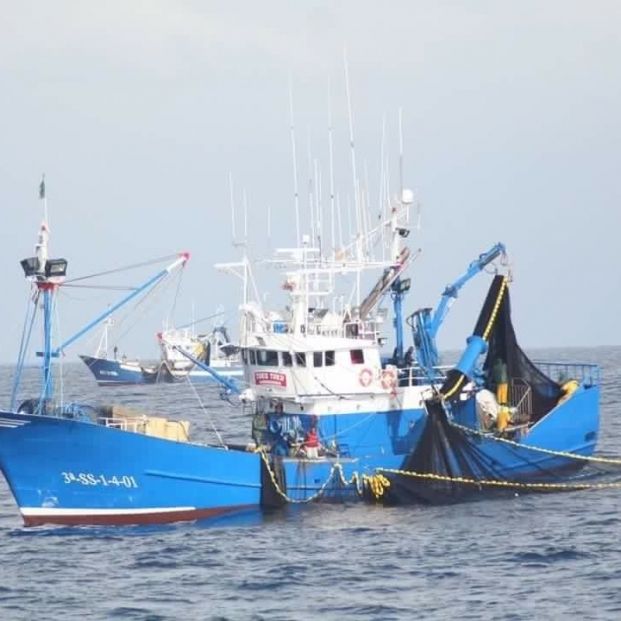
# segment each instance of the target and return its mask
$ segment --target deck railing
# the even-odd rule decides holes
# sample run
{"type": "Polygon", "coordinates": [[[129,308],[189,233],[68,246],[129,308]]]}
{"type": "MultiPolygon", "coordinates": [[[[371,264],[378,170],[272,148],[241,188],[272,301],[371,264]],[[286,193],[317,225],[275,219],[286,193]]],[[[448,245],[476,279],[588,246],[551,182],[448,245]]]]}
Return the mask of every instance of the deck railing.
{"type": "Polygon", "coordinates": [[[431,383],[439,383],[444,380],[448,371],[454,367],[448,365],[442,366],[434,367],[431,374],[428,373],[421,368],[416,366],[398,369],[399,385],[403,387],[406,386],[414,386],[427,385],[431,383]]]}
{"type": "Polygon", "coordinates": [[[145,433],[145,420],[138,418],[126,419],[128,418],[105,418],[103,421],[106,427],[118,429],[125,431],[130,431],[136,433],[145,433]]]}
{"type": "MultiPolygon", "coordinates": [[[[362,321],[352,321],[340,323],[332,323],[324,324],[319,320],[311,320],[306,324],[305,329],[307,335],[332,337],[333,338],[354,338],[366,340],[376,340],[381,336],[380,323],[372,320],[362,321]]],[[[274,334],[286,334],[292,332],[292,324],[283,320],[271,321],[267,329],[274,334]]]]}
{"type": "Polygon", "coordinates": [[[520,420],[528,420],[532,414],[532,391],[531,387],[526,381],[521,378],[512,378],[509,397],[510,405],[516,409],[520,420]]]}
{"type": "Polygon", "coordinates": [[[570,380],[576,380],[587,386],[599,385],[601,381],[601,376],[600,367],[596,364],[590,363],[533,361],[537,368],[551,379],[561,384],[570,380]]]}

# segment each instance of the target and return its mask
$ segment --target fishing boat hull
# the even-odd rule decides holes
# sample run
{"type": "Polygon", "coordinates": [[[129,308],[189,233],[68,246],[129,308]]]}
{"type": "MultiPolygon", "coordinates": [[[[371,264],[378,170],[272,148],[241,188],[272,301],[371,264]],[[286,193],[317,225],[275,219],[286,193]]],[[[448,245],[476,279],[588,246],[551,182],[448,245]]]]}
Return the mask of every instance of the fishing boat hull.
{"type": "Polygon", "coordinates": [[[146,383],[140,365],[136,363],[124,363],[121,361],[111,360],[84,355],[80,355],[80,357],[89,369],[95,378],[98,384],[102,385],[117,384],[142,384],[146,383]]]}
{"type": "Polygon", "coordinates": [[[206,518],[258,507],[261,499],[261,459],[256,453],[172,441],[107,427],[93,423],[54,417],[0,411],[0,467],[9,485],[26,525],[55,524],[73,525],[162,523],[206,518]]]}
{"type": "Polygon", "coordinates": [[[444,426],[444,430],[423,438],[418,455],[411,455],[398,470],[378,469],[390,482],[385,501],[392,504],[453,502],[484,493],[503,491],[552,491],[571,487],[572,483],[567,477],[583,468],[596,450],[600,421],[600,388],[596,385],[580,387],[569,399],[559,404],[527,431],[512,436],[487,433],[460,425],[454,421],[438,422],[437,428],[444,426]],[[426,453],[422,454],[423,442],[427,443],[426,453]]]}
{"type": "MultiPolygon", "coordinates": [[[[206,371],[197,368],[190,371],[176,374],[172,373],[158,373],[156,368],[148,369],[135,362],[126,362],[84,355],[79,356],[89,369],[100,386],[113,385],[125,385],[163,383],[176,383],[188,380],[195,384],[217,384],[212,375],[206,371]]],[[[237,364],[223,367],[214,366],[215,370],[221,375],[231,379],[241,379],[243,375],[243,368],[237,364]]]]}
{"type": "Polygon", "coordinates": [[[323,439],[334,438],[338,449],[338,456],[331,456],[329,440],[322,457],[308,459],[294,455],[272,455],[270,467],[283,497],[292,502],[307,502],[311,500],[334,502],[354,501],[359,498],[363,476],[372,475],[379,468],[398,468],[405,458],[418,444],[425,426],[425,410],[419,407],[399,409],[342,414],[321,417],[319,421],[319,434],[323,439]]]}

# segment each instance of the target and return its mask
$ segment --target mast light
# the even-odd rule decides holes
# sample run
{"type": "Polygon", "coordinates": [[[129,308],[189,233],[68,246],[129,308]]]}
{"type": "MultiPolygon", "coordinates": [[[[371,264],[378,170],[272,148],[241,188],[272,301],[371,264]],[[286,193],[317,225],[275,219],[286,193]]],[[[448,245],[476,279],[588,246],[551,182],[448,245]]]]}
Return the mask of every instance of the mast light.
{"type": "Polygon", "coordinates": [[[63,277],[66,275],[67,267],[67,260],[63,259],[51,259],[46,261],[45,268],[45,276],[49,278],[50,277],[63,277]]]}
{"type": "Polygon", "coordinates": [[[31,277],[36,275],[39,271],[40,265],[38,257],[32,257],[24,259],[19,262],[24,272],[25,277],[31,277]]]}

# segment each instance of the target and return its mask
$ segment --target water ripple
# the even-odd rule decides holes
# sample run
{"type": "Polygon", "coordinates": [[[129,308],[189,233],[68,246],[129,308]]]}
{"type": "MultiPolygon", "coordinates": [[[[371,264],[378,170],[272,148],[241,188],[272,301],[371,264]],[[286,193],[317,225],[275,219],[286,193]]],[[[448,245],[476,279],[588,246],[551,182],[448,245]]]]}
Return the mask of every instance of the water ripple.
{"type": "MultiPolygon", "coordinates": [[[[168,526],[23,529],[7,488],[0,483],[0,562],[3,570],[0,591],[0,620],[38,618],[55,621],[98,619],[175,620],[180,618],[222,620],[388,619],[498,619],[517,621],[544,618],[618,619],[621,615],[621,517],[618,491],[520,496],[445,507],[382,508],[355,505],[293,508],[268,513],[254,512],[221,520],[168,526]]],[[[98,390],[81,367],[74,367],[66,384],[67,392],[81,397],[93,395],[108,401],[122,401],[173,417],[182,408],[199,440],[209,441],[212,433],[205,413],[196,405],[192,392],[183,386],[121,387],[98,390]]],[[[593,360],[605,365],[603,378],[601,451],[614,456],[621,452],[621,347],[567,352],[565,356],[593,360]]],[[[210,416],[218,420],[226,437],[241,441],[247,436],[248,418],[217,401],[217,390],[201,386],[200,393],[210,416]]],[[[0,371],[0,400],[6,403],[10,373],[0,371]]]]}

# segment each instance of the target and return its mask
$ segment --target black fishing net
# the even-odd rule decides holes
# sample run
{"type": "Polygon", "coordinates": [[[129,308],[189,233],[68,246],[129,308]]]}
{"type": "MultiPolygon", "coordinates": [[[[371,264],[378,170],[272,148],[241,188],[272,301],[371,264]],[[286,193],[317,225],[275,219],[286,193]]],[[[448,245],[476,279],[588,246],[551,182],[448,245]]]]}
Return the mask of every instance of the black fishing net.
{"type": "MultiPolygon", "coordinates": [[[[494,372],[498,367],[498,361],[505,365],[509,390],[516,390],[521,386],[529,386],[529,407],[531,415],[531,422],[535,422],[549,412],[558,402],[562,394],[562,390],[559,384],[548,377],[533,363],[519,346],[511,319],[510,297],[508,287],[503,297],[490,334],[488,338],[488,350],[483,369],[486,379],[486,387],[495,392],[497,388],[497,380],[494,376],[494,372]]],[[[495,280],[502,280],[502,276],[496,276],[495,280]]]]}
{"type": "Polygon", "coordinates": [[[426,405],[427,417],[425,428],[417,447],[406,459],[401,468],[403,474],[391,473],[383,473],[391,483],[386,492],[384,501],[389,504],[400,504],[417,503],[436,504],[456,502],[487,490],[462,481],[479,479],[498,480],[502,475],[497,466],[479,451],[477,444],[461,429],[450,424],[443,403],[438,400],[429,400],[426,405]],[[418,476],[432,474],[434,477],[418,476]]]}
{"type": "MultiPolygon", "coordinates": [[[[453,425],[441,400],[429,400],[426,405],[428,414],[425,428],[418,447],[408,456],[399,472],[379,471],[389,482],[382,497],[384,504],[449,504],[467,500],[514,496],[516,494],[566,492],[602,487],[621,488],[621,461],[611,458],[609,462],[583,459],[566,460],[563,469],[547,468],[541,465],[541,453],[534,448],[523,447],[511,454],[515,464],[529,465],[531,474],[527,478],[515,477],[489,455],[482,446],[481,435],[453,425]]],[[[370,489],[366,489],[366,499],[376,501],[370,489]]]]}
{"type": "MultiPolygon", "coordinates": [[[[448,372],[445,382],[437,395],[425,403],[427,414],[425,428],[417,446],[407,457],[401,467],[401,473],[384,473],[391,485],[386,490],[385,501],[389,503],[424,502],[430,503],[458,501],[475,493],[506,493],[511,490],[480,485],[484,481],[511,481],[511,473],[486,450],[479,430],[468,430],[452,423],[447,408],[454,414],[458,414],[460,409],[474,405],[462,398],[462,388],[472,379],[457,369],[448,372]]],[[[557,404],[562,393],[561,387],[537,368],[518,345],[510,314],[510,301],[506,278],[497,275],[493,280],[475,327],[474,334],[489,343],[483,367],[483,385],[489,390],[496,392],[500,383],[506,384],[507,392],[521,389],[528,400],[529,422],[534,422],[546,414],[557,404]]],[[[541,456],[523,447],[511,457],[515,461],[534,465],[541,456]]],[[[559,473],[542,471],[533,466],[533,477],[540,481],[558,481],[559,473]]],[[[566,467],[578,471],[586,462],[577,460],[566,467]]]]}

